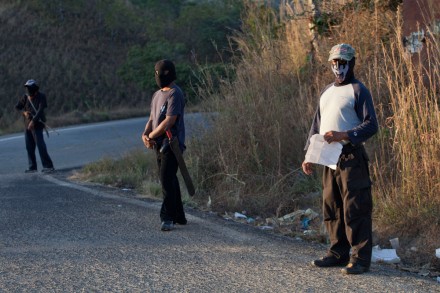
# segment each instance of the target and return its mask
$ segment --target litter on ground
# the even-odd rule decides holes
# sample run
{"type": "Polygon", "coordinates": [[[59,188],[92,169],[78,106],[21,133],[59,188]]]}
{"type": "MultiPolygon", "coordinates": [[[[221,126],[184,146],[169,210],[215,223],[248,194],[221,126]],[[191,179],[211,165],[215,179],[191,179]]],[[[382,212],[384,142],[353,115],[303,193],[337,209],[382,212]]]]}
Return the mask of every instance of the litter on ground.
{"type": "Polygon", "coordinates": [[[247,216],[243,214],[236,212],[235,211],[234,217],[237,219],[247,219],[247,216]]]}
{"type": "Polygon", "coordinates": [[[378,245],[373,247],[372,253],[372,257],[371,261],[374,262],[392,263],[393,264],[398,263],[400,262],[400,258],[398,257],[395,249],[381,249],[378,245]]]}

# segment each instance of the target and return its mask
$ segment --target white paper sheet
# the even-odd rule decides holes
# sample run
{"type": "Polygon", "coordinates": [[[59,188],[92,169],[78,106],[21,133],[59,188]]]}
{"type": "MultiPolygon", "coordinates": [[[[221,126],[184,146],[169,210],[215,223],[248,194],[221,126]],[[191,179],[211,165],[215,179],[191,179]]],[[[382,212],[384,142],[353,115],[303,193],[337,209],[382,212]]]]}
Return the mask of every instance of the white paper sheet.
{"type": "Polygon", "coordinates": [[[325,141],[323,135],[315,134],[310,139],[310,144],[307,151],[305,158],[305,162],[307,162],[324,165],[334,170],[336,169],[336,165],[339,159],[339,157],[342,151],[342,144],[338,142],[328,143],[325,141]]]}

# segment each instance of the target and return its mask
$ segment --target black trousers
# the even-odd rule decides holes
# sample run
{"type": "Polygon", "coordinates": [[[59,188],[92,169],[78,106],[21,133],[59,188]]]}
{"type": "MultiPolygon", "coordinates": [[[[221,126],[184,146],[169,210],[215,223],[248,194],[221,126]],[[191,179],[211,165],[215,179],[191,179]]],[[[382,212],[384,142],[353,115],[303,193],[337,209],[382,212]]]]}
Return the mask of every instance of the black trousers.
{"type": "Polygon", "coordinates": [[[160,212],[160,217],[161,221],[168,221],[181,222],[186,220],[182,202],[179,182],[177,177],[178,163],[173,152],[169,148],[162,153],[157,150],[157,160],[159,171],[159,176],[162,188],[163,200],[160,212]]]}
{"type": "Polygon", "coordinates": [[[348,145],[343,148],[336,170],[325,167],[323,177],[323,213],[325,225],[330,238],[330,245],[329,254],[339,257],[348,258],[351,248],[351,254],[350,261],[354,263],[358,263],[365,266],[370,266],[372,251],[372,205],[371,182],[368,167],[368,157],[363,146],[356,146],[348,145]]]}
{"type": "Polygon", "coordinates": [[[44,140],[43,133],[43,129],[38,128],[32,131],[27,129],[25,131],[25,140],[27,153],[28,157],[28,161],[29,169],[33,170],[37,170],[37,164],[35,152],[36,146],[38,149],[42,164],[44,168],[53,168],[53,163],[48,153],[46,145],[44,140]]]}

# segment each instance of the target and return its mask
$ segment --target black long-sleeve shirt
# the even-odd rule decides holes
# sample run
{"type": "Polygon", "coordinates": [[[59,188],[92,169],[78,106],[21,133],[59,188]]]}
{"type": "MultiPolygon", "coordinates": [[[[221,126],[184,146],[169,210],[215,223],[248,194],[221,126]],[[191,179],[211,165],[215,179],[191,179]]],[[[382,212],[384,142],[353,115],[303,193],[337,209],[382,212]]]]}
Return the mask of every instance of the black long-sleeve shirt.
{"type": "Polygon", "coordinates": [[[45,94],[38,92],[33,98],[29,98],[27,95],[23,95],[19,100],[15,106],[16,110],[24,112],[26,111],[32,114],[31,115],[28,120],[25,116],[24,120],[26,127],[32,120],[34,123],[36,128],[44,128],[44,124],[42,122],[46,121],[44,110],[47,106],[47,103],[45,94]],[[33,107],[29,100],[29,99],[32,101],[33,107]]]}

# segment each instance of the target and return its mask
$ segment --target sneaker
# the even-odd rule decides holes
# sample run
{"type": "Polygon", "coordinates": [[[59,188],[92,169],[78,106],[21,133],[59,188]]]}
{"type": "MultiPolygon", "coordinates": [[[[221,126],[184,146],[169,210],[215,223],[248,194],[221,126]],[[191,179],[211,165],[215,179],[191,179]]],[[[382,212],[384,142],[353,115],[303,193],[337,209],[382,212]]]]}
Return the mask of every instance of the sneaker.
{"type": "Polygon", "coordinates": [[[56,170],[52,167],[53,168],[43,168],[41,172],[44,173],[51,173],[55,171],[56,170]]]}
{"type": "Polygon", "coordinates": [[[171,231],[173,228],[173,221],[163,221],[161,224],[161,231],[171,231]]]}
{"type": "Polygon", "coordinates": [[[345,266],[349,262],[349,258],[348,257],[342,258],[337,258],[337,257],[333,255],[329,255],[324,257],[323,257],[320,259],[312,261],[312,264],[318,267],[326,267],[345,266]]]}
{"type": "Polygon", "coordinates": [[[341,272],[344,274],[362,274],[369,271],[369,267],[361,265],[357,263],[349,263],[345,268],[341,269],[341,272]]]}
{"type": "Polygon", "coordinates": [[[25,173],[33,173],[37,172],[37,169],[29,169],[25,170],[25,173]]]}

